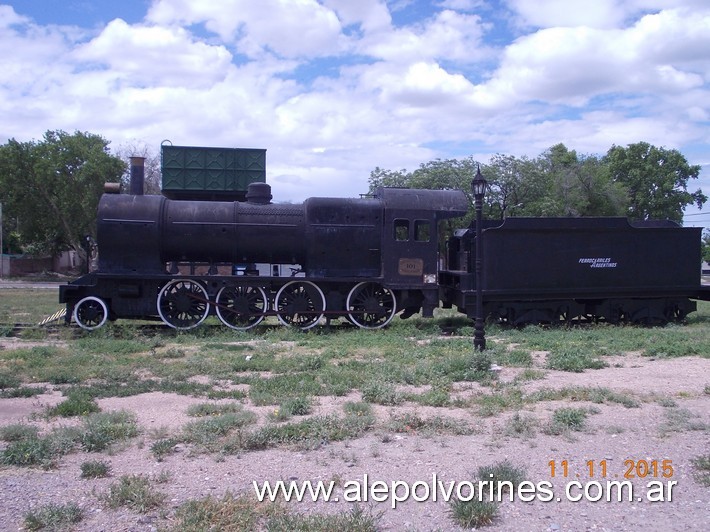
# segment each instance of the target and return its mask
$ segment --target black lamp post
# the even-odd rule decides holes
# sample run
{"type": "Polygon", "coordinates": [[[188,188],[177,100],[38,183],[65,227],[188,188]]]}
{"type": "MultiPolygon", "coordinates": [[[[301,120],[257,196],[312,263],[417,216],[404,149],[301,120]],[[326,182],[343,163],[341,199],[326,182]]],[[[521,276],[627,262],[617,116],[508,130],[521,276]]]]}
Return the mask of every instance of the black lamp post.
{"type": "Polygon", "coordinates": [[[476,226],[476,251],[475,265],[476,299],[476,315],[474,329],[474,350],[483,351],[486,346],[484,326],[483,308],[482,287],[482,208],[487,182],[480,173],[480,164],[475,177],[471,183],[471,187],[475,202],[476,226]]]}

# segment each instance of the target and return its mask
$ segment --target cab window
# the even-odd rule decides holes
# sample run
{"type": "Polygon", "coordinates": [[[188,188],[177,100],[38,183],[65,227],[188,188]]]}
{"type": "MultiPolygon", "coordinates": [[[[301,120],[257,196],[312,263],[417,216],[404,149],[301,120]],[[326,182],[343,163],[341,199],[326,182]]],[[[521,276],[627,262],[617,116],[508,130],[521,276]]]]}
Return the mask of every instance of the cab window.
{"type": "Polygon", "coordinates": [[[405,219],[394,219],[394,237],[396,241],[409,241],[409,221],[405,219]]]}
{"type": "Polygon", "coordinates": [[[414,223],[414,237],[415,241],[422,242],[429,242],[431,237],[430,234],[430,225],[429,221],[423,220],[416,220],[414,223]]]}

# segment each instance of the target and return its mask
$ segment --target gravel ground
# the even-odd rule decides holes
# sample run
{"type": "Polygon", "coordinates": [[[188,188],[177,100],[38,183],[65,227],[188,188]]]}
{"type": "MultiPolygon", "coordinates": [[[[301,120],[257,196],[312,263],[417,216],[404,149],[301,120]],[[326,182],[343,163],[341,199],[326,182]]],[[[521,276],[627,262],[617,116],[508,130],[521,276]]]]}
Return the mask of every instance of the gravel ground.
{"type": "MultiPolygon", "coordinates": [[[[252,482],[287,480],[338,481],[339,502],[290,502],[291,510],[302,513],[347,511],[352,505],[342,500],[348,481],[396,481],[432,483],[433,476],[444,483],[472,480],[479,467],[505,461],[526,469],[526,478],[534,484],[546,482],[554,493],[552,500],[502,502],[497,520],[487,530],[707,530],[710,519],[709,488],[702,486],[693,476],[692,458],[710,454],[710,371],[710,360],[696,357],[654,360],[631,353],[611,361],[609,367],[577,374],[549,371],[541,381],[532,381],[522,386],[527,393],[542,387],[553,388],[602,386],[643,399],[639,408],[626,408],[620,404],[595,404],[571,400],[538,402],[524,411],[544,424],[559,406],[594,407],[598,412],[588,417],[588,426],[581,432],[554,436],[539,431],[528,439],[506,436],[505,425],[514,412],[483,418],[470,408],[437,408],[414,405],[375,408],[379,422],[385,422],[393,411],[452,417],[473,424],[476,433],[463,436],[421,434],[415,431],[397,434],[378,428],[362,438],[325,444],[314,450],[280,449],[225,456],[198,454],[183,446],[159,463],[149,450],[156,434],[179,430],[188,420],[187,407],[205,400],[171,394],[152,393],[129,397],[98,400],[102,411],[125,409],[135,412],[143,433],[128,444],[103,454],[76,452],[63,457],[54,470],[0,466],[0,530],[21,530],[24,515],[33,508],[52,502],[76,502],[86,511],[76,530],[147,531],[171,525],[174,509],[186,501],[210,495],[219,497],[227,491],[253,493],[252,482]],[[635,500],[618,502],[571,502],[565,498],[565,484],[576,481],[583,483],[622,480],[631,460],[672,464],[672,478],[662,478],[660,473],[632,479],[635,500]],[[108,510],[100,498],[119,476],[130,474],[144,474],[168,480],[157,486],[167,497],[162,509],[143,514],[124,509],[108,510]],[[112,477],[90,480],[80,479],[80,464],[99,458],[111,463],[112,477]],[[661,482],[668,500],[659,503],[645,500],[649,481],[661,482]],[[669,412],[683,412],[693,425],[669,426],[669,412]],[[607,478],[602,478],[598,470],[602,461],[606,462],[607,478]],[[586,462],[593,461],[598,471],[590,476],[586,462]],[[567,460],[568,478],[561,476],[562,460],[567,460]],[[550,462],[555,462],[557,476],[552,477],[550,462]],[[669,497],[668,481],[676,482],[669,497]]],[[[366,503],[373,513],[382,513],[378,524],[382,530],[457,530],[448,505],[440,494],[437,500],[400,502],[394,510],[391,501],[366,503]]],[[[35,424],[44,429],[71,421],[49,423],[38,415],[61,400],[61,392],[55,391],[30,399],[0,399],[0,426],[21,422],[35,424]]],[[[359,399],[358,393],[342,398],[320,398],[313,415],[341,412],[342,403],[359,399]]],[[[485,390],[476,384],[459,384],[455,395],[464,398],[485,390]]],[[[505,368],[500,372],[500,382],[512,380],[521,370],[505,368]]],[[[264,422],[270,407],[248,407],[264,422]]],[[[11,349],[22,342],[8,341],[2,348],[11,349]]]]}

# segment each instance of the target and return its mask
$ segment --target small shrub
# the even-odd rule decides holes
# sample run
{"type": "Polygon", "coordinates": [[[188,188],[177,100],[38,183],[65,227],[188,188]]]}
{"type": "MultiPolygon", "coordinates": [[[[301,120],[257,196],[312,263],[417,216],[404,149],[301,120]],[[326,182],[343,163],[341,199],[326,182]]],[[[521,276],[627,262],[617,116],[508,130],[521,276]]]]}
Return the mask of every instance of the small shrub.
{"type": "Polygon", "coordinates": [[[315,514],[308,515],[283,513],[269,519],[266,524],[266,529],[272,532],[289,532],[293,531],[326,532],[336,531],[341,532],[375,532],[379,529],[377,525],[379,516],[373,514],[369,511],[363,510],[360,506],[356,506],[347,513],[331,515],[315,514]]]}
{"type": "Polygon", "coordinates": [[[200,404],[190,405],[187,410],[187,415],[193,417],[202,417],[219,415],[229,413],[234,413],[243,411],[243,405],[236,403],[227,403],[223,404],[213,403],[198,403],[200,404]]]}
{"type": "Polygon", "coordinates": [[[588,411],[582,408],[577,408],[563,407],[554,411],[551,422],[546,428],[545,432],[552,435],[559,435],[570,430],[575,431],[581,431],[585,427],[588,411]]]}
{"type": "Polygon", "coordinates": [[[515,383],[525,382],[544,379],[546,375],[545,371],[530,368],[526,368],[515,377],[514,382],[515,383]]]}
{"type": "Polygon", "coordinates": [[[25,514],[24,523],[25,529],[35,531],[44,529],[53,530],[63,530],[81,521],[83,517],[83,511],[76,503],[58,504],[51,503],[32,510],[25,514]]]}
{"type": "Polygon", "coordinates": [[[8,442],[14,442],[31,438],[38,436],[38,428],[32,425],[20,424],[12,424],[0,428],[0,440],[8,442]]]}
{"type": "Polygon", "coordinates": [[[12,442],[4,449],[2,456],[2,463],[6,465],[24,466],[41,465],[46,467],[50,467],[55,457],[50,441],[46,438],[40,438],[36,436],[32,436],[25,439],[12,442]]]}
{"type": "Polygon", "coordinates": [[[406,413],[402,415],[395,415],[391,416],[388,426],[392,431],[400,433],[406,433],[421,432],[427,434],[445,434],[462,435],[474,433],[472,429],[466,422],[459,420],[437,416],[425,419],[416,414],[406,413]]]}
{"type": "Polygon", "coordinates": [[[81,470],[81,478],[86,479],[103,478],[109,476],[111,467],[108,462],[99,460],[84,461],[80,466],[81,470]]]}
{"type": "Polygon", "coordinates": [[[600,369],[608,366],[607,363],[599,359],[595,358],[587,353],[576,350],[557,352],[549,354],[547,358],[547,368],[556,370],[581,373],[586,369],[600,369]]]}
{"type": "Polygon", "coordinates": [[[0,391],[0,397],[5,398],[27,398],[36,396],[45,393],[46,389],[45,387],[29,386],[20,386],[20,387],[8,389],[0,391]]]}
{"type": "Polygon", "coordinates": [[[20,385],[21,381],[15,376],[8,373],[0,372],[0,390],[4,390],[10,388],[14,388],[20,385]]]}
{"type": "Polygon", "coordinates": [[[533,438],[536,434],[536,430],[538,423],[536,419],[533,416],[521,415],[518,411],[506,422],[504,430],[505,435],[527,439],[533,438]]]}
{"type": "Polygon", "coordinates": [[[90,452],[95,452],[102,451],[114,443],[128,439],[137,436],[138,432],[137,422],[135,416],[132,412],[122,410],[105,413],[96,413],[92,414],[85,420],[81,440],[81,444],[84,450],[90,452]]]}
{"type": "MultiPolygon", "coordinates": [[[[490,466],[483,466],[478,469],[478,475],[482,482],[486,485],[491,482],[493,483],[493,490],[496,494],[500,488],[501,492],[506,488],[514,492],[519,484],[525,480],[525,470],[515,466],[506,460],[490,466]]],[[[488,492],[488,487],[483,488],[488,492]]]]}
{"type": "Polygon", "coordinates": [[[268,503],[259,503],[255,500],[245,496],[235,497],[228,491],[221,499],[210,497],[186,502],[177,509],[175,516],[175,526],[171,529],[175,532],[188,530],[192,531],[243,530],[257,530],[265,518],[281,514],[285,511],[280,505],[268,503]]]}
{"type": "Polygon", "coordinates": [[[691,461],[695,470],[693,473],[695,480],[702,485],[706,487],[710,487],[710,453],[705,455],[696,457],[691,461]]]}
{"type": "Polygon", "coordinates": [[[373,380],[363,385],[361,391],[363,400],[372,403],[392,406],[400,404],[404,401],[403,395],[397,391],[394,384],[392,383],[381,380],[373,380]]]}
{"type": "Polygon", "coordinates": [[[254,423],[256,420],[256,416],[253,412],[245,410],[237,413],[229,413],[197,420],[188,423],[183,429],[183,436],[186,441],[193,443],[205,445],[212,443],[218,438],[225,436],[230,433],[233,429],[254,423]]]}
{"type": "Polygon", "coordinates": [[[470,500],[460,500],[456,498],[450,503],[450,513],[454,521],[461,527],[468,530],[490,525],[492,525],[498,514],[498,506],[495,502],[484,500],[479,500],[475,497],[470,500]]]}
{"type": "Polygon", "coordinates": [[[374,416],[362,416],[348,415],[344,418],[332,415],[327,416],[315,416],[296,423],[290,423],[279,425],[268,425],[247,434],[242,435],[238,444],[241,449],[254,450],[259,450],[285,444],[304,444],[308,447],[316,446],[330,441],[338,441],[359,436],[371,428],[374,424],[374,416]],[[309,446],[309,442],[315,445],[309,446]]]}
{"type": "Polygon", "coordinates": [[[347,402],[343,405],[343,409],[346,414],[350,416],[360,417],[367,416],[372,416],[373,414],[372,406],[368,403],[364,402],[347,402]]]}
{"type": "Polygon", "coordinates": [[[159,462],[163,460],[164,457],[175,452],[175,446],[181,441],[175,438],[165,438],[156,441],[152,444],[150,449],[152,453],[159,462]]]}
{"type": "Polygon", "coordinates": [[[664,413],[665,421],[659,425],[659,430],[662,436],[665,436],[679,432],[690,431],[704,431],[709,430],[710,426],[702,421],[696,420],[698,416],[689,410],[682,408],[667,408],[662,412],[664,413]]]}
{"type": "Polygon", "coordinates": [[[77,391],[68,393],[68,398],[55,406],[48,409],[48,415],[66,417],[85,416],[91,413],[95,413],[100,411],[98,404],[91,396],[84,392],[77,391]]]}
{"type": "Polygon", "coordinates": [[[143,513],[160,506],[164,500],[165,496],[154,488],[148,477],[141,475],[124,475],[118,481],[110,486],[108,492],[103,498],[109,508],[114,509],[121,507],[128,507],[138,512],[143,513]]]}
{"type": "Polygon", "coordinates": [[[475,351],[468,359],[468,367],[463,376],[464,380],[485,383],[489,382],[496,378],[493,372],[491,372],[491,367],[493,363],[492,355],[489,350],[485,351],[475,351]]]}
{"type": "Polygon", "coordinates": [[[280,409],[287,411],[290,414],[294,416],[302,416],[310,414],[312,411],[312,402],[310,398],[306,397],[297,397],[295,398],[288,399],[281,403],[280,409]]]}

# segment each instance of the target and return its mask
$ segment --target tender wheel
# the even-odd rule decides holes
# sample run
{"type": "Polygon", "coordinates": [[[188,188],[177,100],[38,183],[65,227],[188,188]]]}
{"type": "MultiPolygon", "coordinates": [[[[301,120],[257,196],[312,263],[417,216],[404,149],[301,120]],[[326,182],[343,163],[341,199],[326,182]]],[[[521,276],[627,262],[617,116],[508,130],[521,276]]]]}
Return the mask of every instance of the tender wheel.
{"type": "Polygon", "coordinates": [[[204,287],[198,283],[190,280],[180,279],[175,279],[166,284],[159,292],[157,300],[157,308],[161,319],[170,327],[181,330],[191,329],[202,323],[209,313],[209,300],[208,295],[204,287]]]}
{"type": "Polygon", "coordinates": [[[347,298],[346,306],[350,320],[361,328],[376,329],[386,326],[396,314],[396,299],[392,291],[377,283],[371,282],[362,282],[353,287],[347,298]]]}
{"type": "Polygon", "coordinates": [[[326,306],[325,296],[318,286],[308,281],[292,281],[281,287],[276,296],[274,306],[279,320],[282,324],[297,327],[306,330],[314,327],[323,316],[326,306]]]}
{"type": "Polygon", "coordinates": [[[92,296],[88,296],[79,301],[74,307],[73,316],[74,321],[82,328],[86,330],[94,330],[104,325],[108,317],[108,310],[106,304],[99,298],[92,296]]]}
{"type": "Polygon", "coordinates": [[[235,330],[247,330],[259,324],[263,319],[268,306],[266,294],[262,288],[249,286],[236,286],[234,287],[223,287],[216,296],[216,312],[222,323],[235,330]]]}

